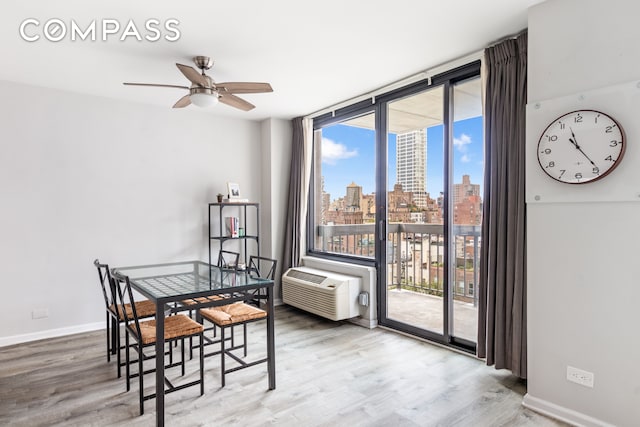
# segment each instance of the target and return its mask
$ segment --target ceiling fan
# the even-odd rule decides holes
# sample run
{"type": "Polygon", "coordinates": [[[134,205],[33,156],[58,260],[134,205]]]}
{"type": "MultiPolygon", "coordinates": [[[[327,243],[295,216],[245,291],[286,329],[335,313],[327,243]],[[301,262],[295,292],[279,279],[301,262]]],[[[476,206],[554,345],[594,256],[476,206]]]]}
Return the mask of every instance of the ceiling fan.
{"type": "Polygon", "coordinates": [[[273,90],[269,83],[246,82],[236,82],[216,83],[212,78],[205,74],[205,70],[209,70],[213,65],[213,60],[205,56],[197,56],[193,58],[195,65],[201,70],[201,74],[191,66],[176,63],[177,67],[192,84],[188,86],[142,83],[122,83],[126,85],[163,87],[189,89],[189,93],[178,100],[173,106],[173,108],[184,108],[192,103],[197,106],[202,107],[208,107],[220,102],[247,112],[256,106],[235,95],[245,93],[259,93],[272,92],[273,90]]]}

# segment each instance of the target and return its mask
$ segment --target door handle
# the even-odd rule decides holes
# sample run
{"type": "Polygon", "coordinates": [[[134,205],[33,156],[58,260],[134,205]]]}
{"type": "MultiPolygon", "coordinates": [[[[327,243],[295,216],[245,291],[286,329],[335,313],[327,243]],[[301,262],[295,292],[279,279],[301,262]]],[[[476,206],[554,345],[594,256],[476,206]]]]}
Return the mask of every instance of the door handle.
{"type": "Polygon", "coordinates": [[[379,223],[379,240],[384,242],[385,238],[384,220],[380,220],[379,223]]]}

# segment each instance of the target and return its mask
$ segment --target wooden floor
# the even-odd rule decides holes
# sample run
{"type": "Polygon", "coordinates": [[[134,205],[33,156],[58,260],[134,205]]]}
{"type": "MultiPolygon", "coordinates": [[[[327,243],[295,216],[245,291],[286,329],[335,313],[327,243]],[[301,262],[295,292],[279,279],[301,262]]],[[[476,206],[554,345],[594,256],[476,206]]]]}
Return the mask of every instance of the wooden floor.
{"type": "MultiPolygon", "coordinates": [[[[560,426],[565,425],[521,407],[525,385],[515,377],[484,365],[482,361],[382,329],[369,330],[344,322],[331,322],[288,307],[278,307],[276,314],[276,354],[277,390],[268,391],[265,364],[228,375],[226,388],[220,389],[219,357],[205,359],[205,396],[200,396],[196,386],[166,396],[166,426],[394,426],[560,426]]],[[[104,330],[0,348],[0,425],[23,426],[152,426],[155,421],[155,401],[146,401],[144,416],[138,416],[137,381],[130,392],[125,392],[124,380],[116,378],[115,362],[107,363],[104,346],[104,330]]],[[[264,354],[264,323],[250,324],[250,357],[264,354]]],[[[197,375],[197,359],[188,365],[187,380],[197,375]]],[[[153,375],[148,375],[147,386],[153,388],[153,375]]]]}

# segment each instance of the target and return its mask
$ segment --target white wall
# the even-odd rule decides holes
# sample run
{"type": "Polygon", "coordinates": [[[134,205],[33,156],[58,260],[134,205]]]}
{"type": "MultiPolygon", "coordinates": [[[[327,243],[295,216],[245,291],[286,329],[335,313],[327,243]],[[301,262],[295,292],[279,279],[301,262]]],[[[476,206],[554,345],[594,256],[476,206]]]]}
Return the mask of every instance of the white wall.
{"type": "MultiPolygon", "coordinates": [[[[583,203],[541,203],[527,205],[528,267],[528,392],[523,404],[581,425],[599,425],[636,426],[640,419],[640,344],[638,340],[638,326],[640,322],[640,279],[637,267],[637,244],[640,240],[640,204],[631,202],[587,202],[583,203]],[[596,375],[593,389],[566,381],[567,365],[592,372],[596,375]]],[[[640,78],[640,27],[637,22],[640,10],[639,3],[623,0],[597,2],[577,0],[551,0],[529,9],[528,91],[529,103],[625,82],[640,78]]],[[[625,167],[640,168],[640,150],[628,150],[623,160],[625,167]]],[[[527,154],[535,157],[537,138],[528,138],[527,154]]],[[[628,144],[640,144],[640,134],[627,134],[628,144]]],[[[571,192],[573,187],[566,185],[566,191],[571,192]]]]}
{"type": "Polygon", "coordinates": [[[261,186],[261,254],[268,257],[278,260],[275,284],[275,296],[277,304],[281,302],[281,288],[282,260],[284,241],[286,213],[289,187],[289,175],[291,158],[292,128],[291,121],[279,119],[267,119],[261,123],[262,140],[261,145],[262,149],[261,158],[262,165],[261,186]]]}
{"type": "Polygon", "coordinates": [[[104,326],[104,306],[93,261],[96,257],[112,266],[207,258],[207,203],[215,200],[216,192],[226,193],[226,181],[239,182],[244,196],[254,200],[260,200],[260,122],[224,119],[191,108],[180,110],[142,105],[4,82],[0,82],[0,195],[0,290],[2,297],[0,316],[0,345],[104,326]],[[32,320],[33,309],[49,309],[49,318],[32,320]]]}

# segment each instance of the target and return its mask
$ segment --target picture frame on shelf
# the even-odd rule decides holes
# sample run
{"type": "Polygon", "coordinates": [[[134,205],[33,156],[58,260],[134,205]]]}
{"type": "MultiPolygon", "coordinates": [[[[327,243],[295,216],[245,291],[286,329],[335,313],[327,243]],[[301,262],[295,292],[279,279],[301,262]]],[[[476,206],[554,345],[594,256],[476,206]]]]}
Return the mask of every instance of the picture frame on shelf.
{"type": "Polygon", "coordinates": [[[228,192],[228,197],[230,200],[239,199],[241,198],[240,188],[239,184],[231,182],[227,182],[228,192]]]}

